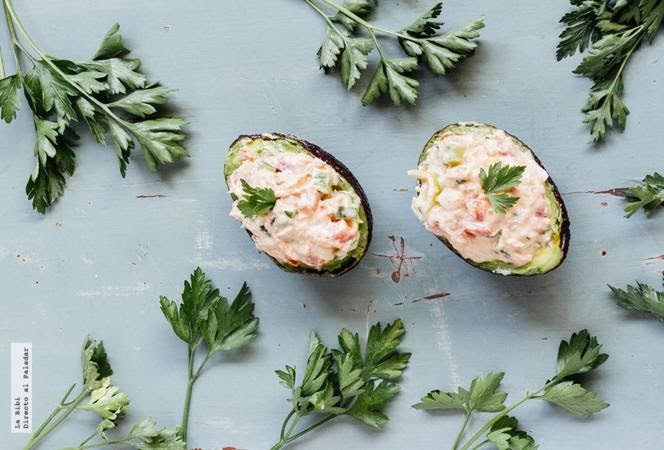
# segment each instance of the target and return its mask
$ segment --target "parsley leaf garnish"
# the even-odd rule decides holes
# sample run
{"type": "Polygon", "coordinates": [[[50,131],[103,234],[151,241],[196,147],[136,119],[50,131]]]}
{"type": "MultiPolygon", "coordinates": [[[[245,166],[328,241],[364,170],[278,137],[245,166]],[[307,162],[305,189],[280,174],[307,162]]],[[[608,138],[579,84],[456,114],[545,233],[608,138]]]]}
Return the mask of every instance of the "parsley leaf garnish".
{"type": "Polygon", "coordinates": [[[33,433],[23,448],[29,450],[36,447],[57,428],[61,425],[76,411],[85,411],[92,412],[99,416],[100,420],[93,433],[77,446],[68,447],[63,450],[81,450],[111,446],[130,446],[137,449],[148,450],[186,450],[186,444],[176,435],[176,431],[158,427],[152,419],[146,419],[135,424],[124,438],[108,437],[107,432],[114,429],[119,422],[124,419],[129,407],[130,398],[111,383],[112,369],[103,342],[85,337],[81,352],[82,374],[82,384],[78,394],[72,397],[76,384],[70,387],[58,405],[44,422],[33,433]],[[98,442],[94,442],[95,437],[98,442]]]}
{"type": "Polygon", "coordinates": [[[664,177],[658,173],[656,171],[654,174],[646,176],[639,185],[634,186],[620,192],[621,195],[631,200],[624,208],[627,217],[630,217],[641,208],[647,216],[651,214],[664,204],[664,177]]]}
{"type": "Polygon", "coordinates": [[[583,110],[586,114],[584,122],[591,124],[591,142],[601,141],[610,129],[624,130],[629,112],[622,99],[624,91],[624,73],[628,62],[633,54],[645,40],[651,42],[661,27],[664,16],[664,0],[609,1],[605,0],[569,0],[574,9],[563,16],[560,21],[567,27],[561,32],[556,56],[558,60],[590,49],[574,72],[592,80],[594,84],[583,110]]]}
{"type": "Polygon", "coordinates": [[[572,335],[569,341],[562,341],[558,351],[556,375],[534,392],[528,392],[517,402],[509,406],[504,405],[507,394],[499,390],[499,386],[503,379],[504,373],[491,373],[474,379],[468,389],[459,387],[456,392],[431,391],[412,407],[416,409],[429,410],[443,410],[458,409],[464,411],[465,417],[462,425],[452,446],[453,449],[469,450],[478,448],[487,443],[492,443],[500,450],[534,450],[538,447],[531,436],[518,428],[518,420],[508,414],[527,401],[535,399],[547,401],[575,416],[585,416],[601,411],[610,405],[598,398],[596,393],[588,390],[576,381],[568,378],[594,370],[608,360],[608,355],[601,353],[602,346],[598,343],[597,338],[590,335],[586,329],[572,335]],[[487,422],[460,447],[474,411],[496,413],[494,417],[487,422]],[[478,445],[474,444],[484,436],[484,440],[478,445]]]}
{"type": "Polygon", "coordinates": [[[271,188],[256,188],[251,186],[242,178],[241,183],[244,192],[244,196],[238,201],[237,206],[244,216],[249,218],[266,214],[274,208],[277,200],[275,193],[271,188]]]}
{"type": "Polygon", "coordinates": [[[443,24],[437,20],[442,11],[442,3],[437,3],[404,29],[397,31],[388,30],[372,24],[365,19],[375,8],[378,3],[374,0],[345,0],[342,5],[330,0],[305,0],[308,4],[324,18],[328,26],[325,38],[318,52],[321,68],[327,73],[337,70],[344,85],[349,90],[353,88],[363,72],[368,66],[368,57],[375,47],[379,56],[379,60],[370,82],[362,98],[363,105],[369,105],[384,95],[388,96],[394,105],[399,106],[404,103],[412,105],[416,103],[419,93],[419,82],[410,75],[421,65],[426,65],[436,75],[445,75],[447,71],[455,67],[465,58],[472,55],[476,48],[480,29],[484,28],[484,17],[480,18],[461,28],[438,34],[443,24]],[[376,36],[378,32],[397,39],[407,57],[388,57],[376,36]],[[329,15],[318,6],[322,3],[335,11],[335,15],[329,15]],[[363,28],[369,32],[370,38],[357,36],[358,28],[363,28]]]}
{"type": "Polygon", "coordinates": [[[150,81],[140,70],[141,61],[131,57],[116,24],[111,27],[94,56],[86,61],[72,61],[51,56],[37,45],[20,22],[11,0],[4,0],[6,19],[16,63],[16,74],[4,77],[4,69],[0,66],[0,116],[7,124],[13,120],[20,105],[18,92],[22,87],[31,111],[36,132],[35,157],[36,163],[25,188],[35,210],[44,213],[63,193],[67,177],[74,174],[75,166],[74,144],[78,138],[72,128],[76,122],[85,123],[96,140],[104,146],[108,140],[112,142],[118,159],[121,175],[125,176],[132,148],[139,146],[149,170],[155,171],[159,165],[171,163],[189,154],[181,143],[187,137],[183,129],[186,124],[185,120],[164,116],[159,109],[167,103],[167,96],[172,90],[150,81]],[[27,60],[31,67],[24,67],[27,60]]]}
{"type": "Polygon", "coordinates": [[[178,434],[186,444],[192,392],[195,383],[202,374],[204,368],[212,356],[218,352],[234,350],[244,347],[255,339],[259,321],[254,314],[254,305],[249,288],[245,282],[231,304],[226,298],[221,296],[219,292],[201,269],[197,268],[190,276],[190,281],[185,281],[181,304],[162,296],[160,302],[162,311],[177,337],[186,343],[188,348],[188,386],[186,391],[182,423],[178,430],[178,434]],[[195,361],[197,351],[204,341],[207,347],[203,361],[196,367],[195,361]]]}
{"type": "Polygon", "coordinates": [[[283,385],[291,391],[291,410],[284,421],[278,441],[271,450],[282,449],[302,436],[321,425],[337,417],[347,415],[373,428],[378,428],[389,420],[384,410],[388,404],[400,391],[400,387],[395,381],[400,378],[410,359],[410,354],[397,351],[406,332],[401,320],[397,320],[383,328],[378,324],[371,327],[363,353],[360,346],[359,334],[343,329],[339,335],[340,349],[329,350],[312,331],[310,335],[307,363],[300,383],[297,382],[296,367],[288,366],[276,372],[283,385]],[[323,416],[311,425],[298,433],[297,426],[301,419],[312,415],[323,416]]]}
{"type": "Polygon", "coordinates": [[[519,199],[519,197],[509,195],[507,191],[512,188],[520,184],[522,176],[525,170],[525,166],[503,166],[501,162],[497,162],[490,165],[488,173],[483,169],[480,170],[479,176],[483,190],[496,213],[505,214],[507,210],[514,206],[519,199]]]}
{"type": "Polygon", "coordinates": [[[637,281],[635,286],[629,284],[625,290],[609,286],[619,306],[625,309],[637,311],[653,315],[659,319],[664,320],[664,292],[657,291],[652,287],[646,284],[637,281]]]}

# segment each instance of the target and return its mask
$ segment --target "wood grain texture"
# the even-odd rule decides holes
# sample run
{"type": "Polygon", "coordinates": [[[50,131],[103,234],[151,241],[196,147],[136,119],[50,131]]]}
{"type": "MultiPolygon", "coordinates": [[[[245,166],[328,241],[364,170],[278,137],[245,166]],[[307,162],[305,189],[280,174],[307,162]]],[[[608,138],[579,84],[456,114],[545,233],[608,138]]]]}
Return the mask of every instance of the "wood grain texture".
{"type": "MultiPolygon", "coordinates": [[[[661,447],[664,387],[664,328],[661,323],[624,313],[611,302],[606,282],[621,286],[637,278],[658,285],[664,261],[646,259],[664,253],[664,216],[622,218],[622,200],[609,195],[577,194],[565,196],[572,223],[571,249],[566,263],[552,274],[528,279],[503,278],[468,267],[427,232],[408,209],[415,182],[406,176],[430,134],[448,123],[468,119],[495,124],[518,136],[536,152],[564,193],[619,187],[661,166],[664,44],[661,38],[635,55],[626,75],[626,102],[632,111],[625,134],[613,134],[599,150],[590,147],[580,111],[590,82],[570,74],[577,60],[555,61],[559,17],[568,9],[568,2],[448,0],[443,17],[450,27],[487,14],[487,25],[477,54],[444,80],[422,72],[421,102],[416,108],[361,107],[359,90],[347,94],[337,78],[321,74],[314,56],[325,30],[320,18],[300,0],[184,1],[17,0],[16,8],[37,41],[54,54],[78,59],[91,54],[108,27],[116,20],[149,74],[178,89],[172,99],[191,122],[190,160],[152,175],[137,157],[122,180],[111,148],[102,149],[87,136],[77,150],[78,169],[61,200],[44,218],[33,212],[22,191],[32,167],[33,132],[25,106],[14,124],[0,126],[0,230],[0,344],[0,392],[9,384],[7,365],[10,342],[34,342],[35,420],[43,418],[78,374],[78,348],[87,333],[105,341],[116,372],[115,381],[134,400],[127,422],[150,415],[162,424],[174,426],[179,418],[185,382],[185,351],[159,313],[158,295],[178,296],[184,278],[200,264],[223,291],[236,290],[246,279],[255,293],[262,334],[248,353],[217,359],[197,385],[190,429],[192,447],[264,449],[273,443],[288,407],[273,370],[291,362],[303,366],[308,329],[315,329],[330,344],[342,326],[365,333],[370,323],[402,317],[409,330],[405,345],[415,353],[400,395],[389,411],[392,420],[381,433],[341,419],[293,448],[322,450],[357,449],[448,448],[459,425],[458,417],[430,415],[408,407],[430,388],[452,388],[485,371],[507,369],[505,387],[514,398],[552,374],[558,341],[584,326],[599,337],[612,357],[590,384],[613,406],[590,421],[570,418],[542,403],[527,406],[519,415],[525,428],[533,431],[543,449],[652,449],[661,447]],[[277,131],[296,134],[330,151],[351,168],[366,190],[375,216],[374,239],[368,257],[353,272],[333,281],[285,274],[256,251],[238,224],[228,216],[230,205],[222,174],[225,151],[238,134],[277,131]],[[399,256],[407,258],[394,282],[399,256]],[[389,235],[405,245],[395,249],[389,235]]],[[[403,0],[382,2],[377,21],[397,26],[407,23],[433,2],[403,0]]],[[[88,423],[84,416],[48,442],[46,449],[79,443],[88,423]]],[[[0,448],[17,449],[24,438],[8,434],[8,408],[0,407],[0,448]]]]}

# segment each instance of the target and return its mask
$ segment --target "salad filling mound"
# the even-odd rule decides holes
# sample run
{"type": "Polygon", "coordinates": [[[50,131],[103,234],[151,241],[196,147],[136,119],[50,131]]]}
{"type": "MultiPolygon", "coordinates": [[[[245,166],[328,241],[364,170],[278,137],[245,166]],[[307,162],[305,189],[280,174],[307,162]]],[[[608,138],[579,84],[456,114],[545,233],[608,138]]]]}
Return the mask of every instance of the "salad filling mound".
{"type": "Polygon", "coordinates": [[[281,263],[296,267],[303,266],[319,270],[333,262],[343,260],[352,254],[361,243],[361,229],[365,219],[360,198],[348,182],[328,163],[299,149],[290,142],[282,139],[266,140],[245,139],[238,142],[235,158],[237,166],[227,179],[229,189],[234,201],[230,215],[240,221],[245,229],[249,231],[258,249],[264,252],[281,263]],[[275,199],[272,209],[265,213],[248,217],[238,205],[246,195],[245,184],[255,188],[272,189],[275,199]]]}
{"type": "Polygon", "coordinates": [[[560,244],[561,212],[553,192],[554,188],[547,173],[528,149],[515,138],[503,131],[492,127],[476,124],[460,124],[456,127],[448,127],[432,139],[422,156],[417,169],[408,173],[419,180],[417,195],[412,202],[412,209],[428,230],[442,239],[464,259],[499,273],[511,274],[513,268],[525,267],[552,257],[557,260],[552,268],[562,260],[560,244]],[[499,196],[512,200],[507,205],[495,206],[486,189],[484,177],[499,168],[518,170],[519,175],[499,196]]]}

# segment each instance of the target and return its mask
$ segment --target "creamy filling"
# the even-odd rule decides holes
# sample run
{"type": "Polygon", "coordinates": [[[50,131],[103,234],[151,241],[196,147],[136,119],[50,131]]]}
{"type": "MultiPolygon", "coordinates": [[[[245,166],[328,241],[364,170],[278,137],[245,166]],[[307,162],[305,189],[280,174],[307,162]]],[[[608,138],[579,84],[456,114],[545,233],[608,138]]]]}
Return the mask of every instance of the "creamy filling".
{"type": "Polygon", "coordinates": [[[441,136],[438,141],[429,148],[426,158],[409,174],[418,178],[420,185],[412,202],[413,211],[429,231],[444,238],[465,258],[478,263],[498,261],[516,266],[522,266],[532,261],[538,250],[551,245],[554,234],[551,218],[551,203],[546,192],[547,172],[536,162],[530,151],[523,151],[514,139],[501,130],[496,130],[484,135],[471,133],[449,132],[441,136]],[[497,162],[512,166],[525,166],[521,183],[509,191],[509,195],[519,197],[515,205],[502,214],[495,212],[483,191],[479,175],[481,169],[488,171],[489,166],[497,162]]]}
{"type": "Polygon", "coordinates": [[[280,262],[296,266],[301,264],[318,269],[336,259],[343,259],[359,245],[360,239],[359,233],[361,201],[359,197],[329,164],[306,153],[297,153],[285,150],[278,141],[248,142],[239,149],[241,164],[229,177],[228,184],[235,199],[230,215],[240,221],[243,227],[249,231],[258,249],[266,253],[280,262]],[[265,215],[245,217],[237,206],[244,195],[241,180],[256,188],[271,188],[275,193],[277,200],[273,209],[265,215]]]}

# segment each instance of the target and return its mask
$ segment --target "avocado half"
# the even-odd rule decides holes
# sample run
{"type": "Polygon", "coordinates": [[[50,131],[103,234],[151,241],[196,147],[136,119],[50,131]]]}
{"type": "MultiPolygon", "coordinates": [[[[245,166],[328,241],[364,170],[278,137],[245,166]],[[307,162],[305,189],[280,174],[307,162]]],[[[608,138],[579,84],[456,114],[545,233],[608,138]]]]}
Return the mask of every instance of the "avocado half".
{"type": "MultiPolygon", "coordinates": [[[[477,262],[463,257],[448,240],[441,236],[435,236],[462,259],[471,265],[483,270],[503,275],[522,276],[529,276],[547,273],[555,269],[562,264],[568,252],[570,237],[570,224],[566,207],[558,188],[550,176],[546,182],[546,193],[551,204],[551,213],[553,232],[552,245],[539,249],[532,261],[527,264],[519,266],[500,261],[477,262]]],[[[429,140],[422,151],[418,160],[418,165],[427,158],[428,152],[440,139],[442,135],[452,132],[477,134],[481,136],[489,134],[500,129],[492,125],[470,122],[449,124],[434,134],[429,140]]],[[[505,132],[523,152],[530,152],[537,164],[548,173],[546,169],[533,151],[517,137],[505,132]]]]}
{"type": "MultiPolygon", "coordinates": [[[[231,175],[242,163],[239,158],[239,151],[242,146],[249,144],[260,145],[261,142],[270,141],[279,141],[284,151],[299,153],[307,153],[331,166],[342,177],[341,188],[345,190],[352,190],[359,196],[361,205],[359,215],[361,222],[359,226],[359,245],[345,257],[332,260],[319,269],[302,264],[295,266],[278,260],[267,254],[277,266],[288,272],[333,277],[341,275],[351,270],[359,263],[366,253],[372,238],[373,218],[367,197],[359,182],[348,168],[336,158],[316,145],[292,135],[277,133],[262,133],[264,134],[244,135],[239,136],[231,145],[225,160],[224,171],[225,180],[228,188],[228,180],[231,175]]],[[[231,194],[232,200],[236,200],[235,196],[231,194]]],[[[252,232],[246,231],[251,236],[252,232]]]]}

